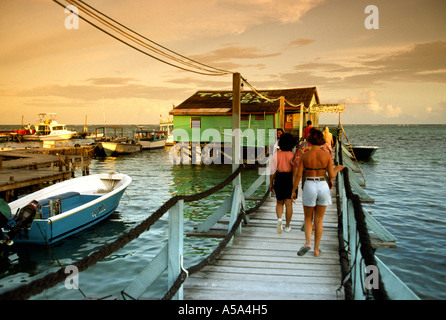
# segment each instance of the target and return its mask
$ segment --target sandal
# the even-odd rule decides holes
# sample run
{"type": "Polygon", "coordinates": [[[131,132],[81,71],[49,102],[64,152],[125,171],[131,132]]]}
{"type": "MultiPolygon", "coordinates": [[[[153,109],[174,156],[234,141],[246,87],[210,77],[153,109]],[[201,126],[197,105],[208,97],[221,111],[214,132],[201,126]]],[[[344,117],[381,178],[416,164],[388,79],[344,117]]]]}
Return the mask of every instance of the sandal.
{"type": "Polygon", "coordinates": [[[322,254],[322,250],[319,250],[319,254],[317,256],[315,252],[314,254],[315,257],[320,257],[322,254]]]}
{"type": "Polygon", "coordinates": [[[304,246],[300,248],[297,254],[298,256],[302,256],[306,254],[311,248],[312,247],[304,246]]]}

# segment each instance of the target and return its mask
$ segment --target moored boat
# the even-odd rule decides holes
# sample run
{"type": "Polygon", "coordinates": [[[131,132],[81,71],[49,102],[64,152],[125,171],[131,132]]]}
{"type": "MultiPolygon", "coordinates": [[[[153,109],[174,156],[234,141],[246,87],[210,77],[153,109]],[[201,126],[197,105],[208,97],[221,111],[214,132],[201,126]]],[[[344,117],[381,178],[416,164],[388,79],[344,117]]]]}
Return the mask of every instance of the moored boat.
{"type": "Polygon", "coordinates": [[[132,180],[129,176],[124,174],[111,173],[85,176],[64,181],[48,187],[9,203],[11,217],[7,218],[7,213],[2,211],[1,217],[3,242],[7,244],[14,242],[22,243],[51,244],[94,225],[110,216],[116,209],[124,192],[132,180]]]}
{"type": "Polygon", "coordinates": [[[105,157],[125,155],[131,154],[142,150],[142,145],[138,141],[132,140],[124,136],[122,127],[112,126],[106,127],[100,127],[95,130],[97,134],[101,129],[104,135],[99,138],[95,139],[96,145],[94,149],[97,156],[101,157],[105,157]],[[107,129],[114,129],[114,135],[110,137],[106,134],[107,129]],[[119,130],[121,135],[116,134],[119,130]]]}
{"type": "Polygon", "coordinates": [[[173,118],[169,118],[167,119],[161,119],[160,122],[160,130],[163,131],[167,131],[167,135],[166,146],[170,146],[173,145],[173,118]]]}
{"type": "Polygon", "coordinates": [[[65,124],[58,123],[55,119],[55,113],[40,113],[39,115],[40,119],[38,124],[34,125],[34,131],[29,127],[21,132],[23,140],[40,141],[49,141],[68,140],[78,133],[74,131],[68,130],[65,124]]]}
{"type": "Polygon", "coordinates": [[[374,146],[352,146],[353,151],[355,156],[357,160],[367,160],[371,158],[379,148],[380,147],[374,146]]]}
{"type": "Polygon", "coordinates": [[[147,130],[148,129],[139,128],[135,133],[135,140],[137,140],[141,145],[143,149],[157,149],[165,147],[167,139],[167,131],[147,130]]]}

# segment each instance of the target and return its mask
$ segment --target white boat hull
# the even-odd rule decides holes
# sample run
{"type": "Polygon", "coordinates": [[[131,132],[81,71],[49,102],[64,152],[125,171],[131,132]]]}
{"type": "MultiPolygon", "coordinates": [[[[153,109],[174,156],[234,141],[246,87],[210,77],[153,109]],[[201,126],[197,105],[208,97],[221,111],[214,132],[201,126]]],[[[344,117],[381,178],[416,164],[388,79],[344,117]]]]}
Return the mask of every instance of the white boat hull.
{"type": "Polygon", "coordinates": [[[25,140],[32,141],[51,141],[70,140],[76,133],[77,132],[67,131],[66,132],[54,133],[46,135],[40,135],[36,134],[30,135],[23,135],[23,139],[25,140]]]}
{"type": "Polygon", "coordinates": [[[103,155],[104,156],[108,157],[113,156],[125,155],[130,154],[141,151],[141,144],[128,143],[118,142],[99,142],[96,147],[98,150],[102,151],[103,155]]]}
{"type": "MultiPolygon", "coordinates": [[[[35,200],[39,202],[36,219],[35,217],[28,232],[28,236],[16,236],[12,238],[13,242],[19,242],[43,244],[49,244],[60,240],[89,227],[105,219],[113,213],[118,206],[123,193],[132,181],[130,177],[124,174],[97,174],[68,180],[58,183],[17,200],[9,204],[12,214],[16,214],[19,208],[23,208],[32,201],[35,200]],[[49,202],[51,197],[54,199],[61,197],[61,212],[56,215],[52,215],[49,202]],[[64,194],[69,196],[62,197],[64,194]]],[[[3,236],[7,235],[8,231],[5,227],[3,230],[3,236]]]]}
{"type": "Polygon", "coordinates": [[[165,147],[166,143],[166,139],[162,140],[154,141],[148,141],[140,140],[139,142],[142,146],[143,149],[156,149],[165,147]]]}

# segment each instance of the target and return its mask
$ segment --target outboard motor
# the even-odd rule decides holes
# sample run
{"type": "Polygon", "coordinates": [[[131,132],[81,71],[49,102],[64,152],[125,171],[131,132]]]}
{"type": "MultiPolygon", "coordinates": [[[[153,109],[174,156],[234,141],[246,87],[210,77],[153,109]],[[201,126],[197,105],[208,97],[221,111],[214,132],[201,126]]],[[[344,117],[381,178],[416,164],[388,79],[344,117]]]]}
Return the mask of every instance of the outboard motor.
{"type": "Polygon", "coordinates": [[[11,217],[11,210],[8,204],[4,199],[0,198],[0,239],[3,239],[3,235],[2,228],[7,227],[9,221],[11,217]]]}
{"type": "MultiPolygon", "coordinates": [[[[12,245],[13,243],[12,239],[18,234],[20,234],[22,230],[25,232],[25,235],[28,239],[28,231],[36,215],[38,206],[38,201],[34,200],[20,210],[18,214],[13,218],[13,226],[9,229],[12,229],[5,235],[5,243],[8,245],[12,245]]],[[[11,221],[9,224],[11,225],[11,221]]]]}

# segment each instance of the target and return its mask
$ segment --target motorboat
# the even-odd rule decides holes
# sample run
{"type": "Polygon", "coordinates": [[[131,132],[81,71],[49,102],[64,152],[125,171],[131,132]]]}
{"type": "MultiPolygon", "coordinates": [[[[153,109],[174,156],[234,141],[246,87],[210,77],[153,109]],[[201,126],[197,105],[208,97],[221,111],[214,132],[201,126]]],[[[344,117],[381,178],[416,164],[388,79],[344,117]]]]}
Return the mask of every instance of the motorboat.
{"type": "Polygon", "coordinates": [[[379,148],[378,146],[352,146],[353,152],[357,160],[367,160],[371,158],[376,152],[379,148]]]}
{"type": "Polygon", "coordinates": [[[123,194],[132,181],[130,176],[118,173],[103,173],[71,179],[55,184],[23,197],[8,204],[9,213],[5,205],[0,206],[0,225],[3,244],[11,245],[15,242],[20,243],[51,244],[59,241],[94,225],[110,216],[117,208],[123,194]]]}
{"type": "Polygon", "coordinates": [[[67,129],[65,124],[58,123],[55,119],[56,113],[39,113],[39,123],[35,125],[33,130],[31,125],[24,129],[22,133],[22,140],[41,141],[49,141],[68,140],[77,134],[76,131],[72,131],[67,129]]]}
{"type": "MultiPolygon", "coordinates": [[[[130,139],[124,136],[123,131],[123,127],[115,126],[107,126],[105,127],[100,127],[96,129],[97,134],[101,129],[103,133],[102,136],[95,139],[96,146],[95,146],[94,150],[97,156],[102,157],[112,157],[131,154],[142,150],[142,145],[138,141],[130,139]],[[114,130],[114,136],[108,136],[106,132],[108,128],[114,130]]],[[[100,132],[98,136],[101,136],[100,132]]]]}
{"type": "Polygon", "coordinates": [[[169,118],[167,119],[161,119],[160,122],[160,131],[167,131],[167,133],[166,146],[170,146],[174,144],[173,137],[173,118],[169,118]]]}
{"type": "Polygon", "coordinates": [[[167,138],[167,131],[147,130],[148,129],[139,128],[135,133],[134,137],[136,141],[138,141],[141,145],[143,149],[155,149],[164,148],[166,144],[167,138]]]}

